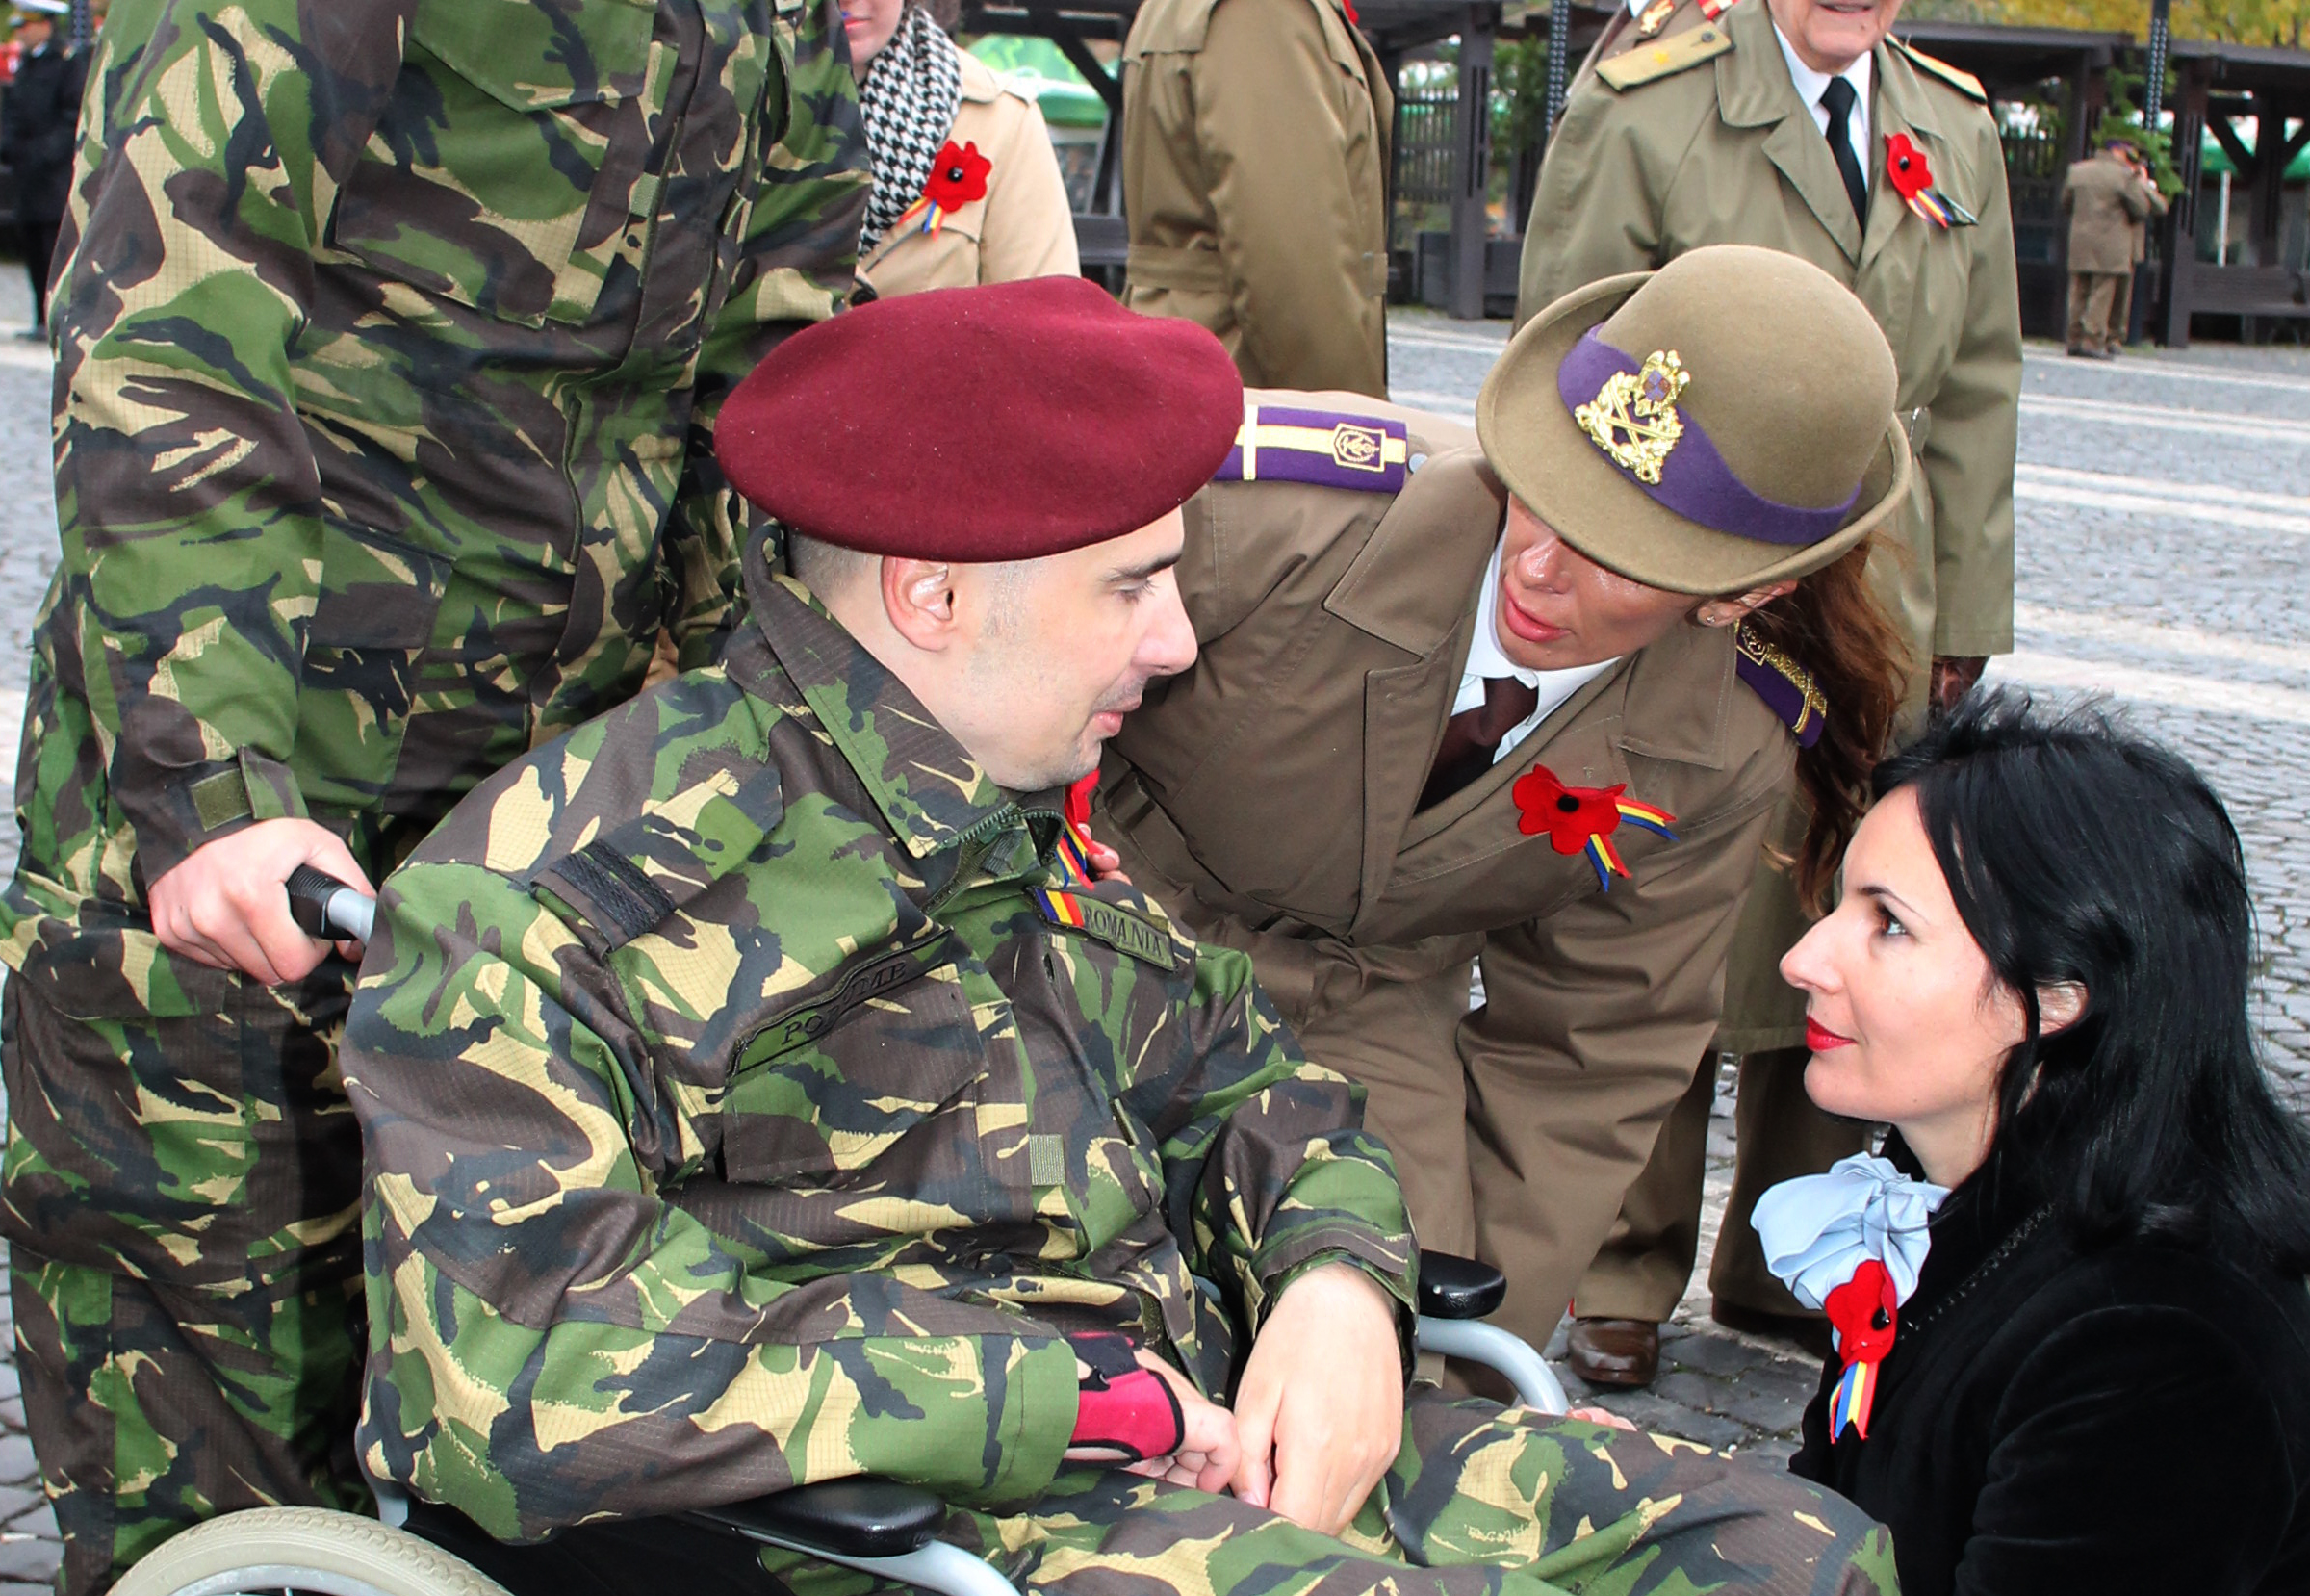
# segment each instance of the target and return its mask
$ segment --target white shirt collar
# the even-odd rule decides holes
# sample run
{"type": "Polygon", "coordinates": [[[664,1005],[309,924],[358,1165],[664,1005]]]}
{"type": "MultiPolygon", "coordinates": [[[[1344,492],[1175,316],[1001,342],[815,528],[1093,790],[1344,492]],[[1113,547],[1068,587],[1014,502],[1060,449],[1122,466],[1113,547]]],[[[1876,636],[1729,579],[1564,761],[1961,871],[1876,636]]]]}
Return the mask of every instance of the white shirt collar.
{"type": "Polygon", "coordinates": [[[1486,681],[1511,677],[1540,693],[1534,711],[1501,739],[1494,761],[1508,755],[1544,719],[1584,684],[1618,663],[1617,657],[1595,664],[1556,670],[1533,670],[1516,665],[1500,646],[1496,630],[1504,539],[1497,544],[1481,580],[1475,630],[1452,713],[1482,705],[1486,681]]]}
{"type": "MultiPolygon", "coordinates": [[[[1873,52],[1865,52],[1838,75],[1851,84],[1856,91],[1856,106],[1849,119],[1855,153],[1865,174],[1872,169],[1869,140],[1873,52]]],[[[1819,102],[1833,76],[1811,68],[1801,60],[1776,22],[1773,29],[1799,96],[1808,107],[1817,127],[1827,136],[1829,114],[1819,102]]]]}

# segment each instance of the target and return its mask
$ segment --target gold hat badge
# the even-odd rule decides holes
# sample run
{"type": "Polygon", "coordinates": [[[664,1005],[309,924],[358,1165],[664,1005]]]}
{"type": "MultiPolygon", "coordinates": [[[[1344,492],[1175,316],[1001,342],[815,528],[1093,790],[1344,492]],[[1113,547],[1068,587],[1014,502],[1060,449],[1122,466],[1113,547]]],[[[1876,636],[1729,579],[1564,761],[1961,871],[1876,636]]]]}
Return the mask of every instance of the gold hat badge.
{"type": "Polygon", "coordinates": [[[1684,432],[1676,403],[1691,380],[1675,350],[1651,352],[1636,373],[1618,372],[1610,376],[1591,402],[1575,407],[1574,419],[1607,456],[1645,484],[1658,485],[1664,462],[1684,432]]]}

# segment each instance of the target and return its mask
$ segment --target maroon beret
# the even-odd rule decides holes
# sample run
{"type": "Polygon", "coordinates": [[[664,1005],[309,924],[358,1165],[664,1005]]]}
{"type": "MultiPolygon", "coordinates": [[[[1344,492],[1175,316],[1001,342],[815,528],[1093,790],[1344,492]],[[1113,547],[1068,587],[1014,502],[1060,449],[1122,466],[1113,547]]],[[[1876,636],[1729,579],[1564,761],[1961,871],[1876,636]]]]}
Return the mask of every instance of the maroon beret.
{"type": "Polygon", "coordinates": [[[715,451],[732,484],[792,530],[869,553],[981,563],[1040,557],[1125,535],[1175,509],[1210,479],[1230,450],[1243,418],[1242,380],[1218,339],[1194,322],[1133,314],[1081,277],[1045,277],[881,299],[792,335],[737,386],[719,414],[715,451]]]}

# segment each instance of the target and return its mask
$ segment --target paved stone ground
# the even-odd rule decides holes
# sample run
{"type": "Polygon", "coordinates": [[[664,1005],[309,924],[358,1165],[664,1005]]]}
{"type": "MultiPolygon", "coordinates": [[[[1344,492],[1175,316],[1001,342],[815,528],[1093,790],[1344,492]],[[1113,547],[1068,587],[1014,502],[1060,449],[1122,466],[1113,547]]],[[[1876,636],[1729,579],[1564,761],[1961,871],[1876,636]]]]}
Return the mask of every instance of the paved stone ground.
{"type": "MultiPolygon", "coordinates": [[[[2310,1107],[2310,585],[2301,574],[2310,546],[2310,351],[2215,347],[2089,364],[2033,346],[2026,365],[2019,472],[2020,649],[1992,673],[2063,694],[2104,693],[2203,766],[2225,796],[2245,837],[2266,951],[2258,1006],[2272,1062],[2296,1096],[2310,1107]]],[[[1651,1391],[1601,1399],[1645,1427],[1763,1456],[1785,1456],[1819,1369],[1792,1345],[1731,1332],[1709,1321],[1705,1285],[1687,1294],[1664,1341],[1664,1373],[1651,1391]]],[[[0,749],[13,747],[23,701],[28,631],[57,558],[49,448],[49,381],[45,350],[13,339],[30,306],[20,271],[0,264],[0,749]]],[[[0,1596],[27,1596],[53,1574],[58,1552],[52,1516],[39,1498],[0,1297],[0,1596]]],[[[1423,312],[1397,312],[1390,325],[1395,392],[1401,400],[1465,416],[1508,330],[1504,322],[1460,323],[1423,312]]],[[[1730,1073],[1719,1084],[1698,1280],[1703,1278],[1732,1172],[1730,1073]]],[[[0,872],[13,866],[15,831],[0,823],[0,872]]]]}

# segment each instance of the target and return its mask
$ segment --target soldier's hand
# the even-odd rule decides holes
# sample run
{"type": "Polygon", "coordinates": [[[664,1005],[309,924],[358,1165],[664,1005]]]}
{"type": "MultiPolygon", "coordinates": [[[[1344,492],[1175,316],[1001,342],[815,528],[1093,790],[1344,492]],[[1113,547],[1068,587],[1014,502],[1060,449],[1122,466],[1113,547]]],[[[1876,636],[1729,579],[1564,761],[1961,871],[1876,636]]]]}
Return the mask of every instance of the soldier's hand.
{"type": "Polygon", "coordinates": [[[1322,1533],[1338,1534],[1349,1523],[1396,1456],[1401,1444],[1404,1381],[1393,1302],[1371,1277],[1350,1266],[1333,1264],[1295,1279],[1271,1311],[1254,1345],[1237,1395],[1234,1414],[1242,1454],[1233,1482],[1237,1497],[1322,1533]]]}
{"type": "Polygon", "coordinates": [[[1215,1494],[1223,1489],[1236,1471],[1239,1454],[1236,1427],[1232,1413],[1209,1401],[1179,1372],[1148,1350],[1139,1349],[1136,1354],[1140,1363],[1165,1379],[1178,1400],[1184,1421],[1184,1437],[1178,1450],[1171,1454],[1127,1465],[1125,1471],[1215,1494]]]}
{"type": "MultiPolygon", "coordinates": [[[[235,969],[269,986],[301,978],[322,963],[332,944],[307,937],[292,917],[284,883],[297,865],[304,862],[373,895],[373,888],[339,837],[309,819],[284,818],[260,822],[202,845],[150,886],[147,903],[155,933],[167,950],[214,967],[235,969]]],[[[340,943],[347,957],[358,957],[358,944],[340,943]]]]}
{"type": "Polygon", "coordinates": [[[1929,682],[1929,708],[1935,711],[1945,711],[1954,708],[1980,680],[1988,662],[1986,656],[1937,656],[1932,659],[1929,682]]]}

